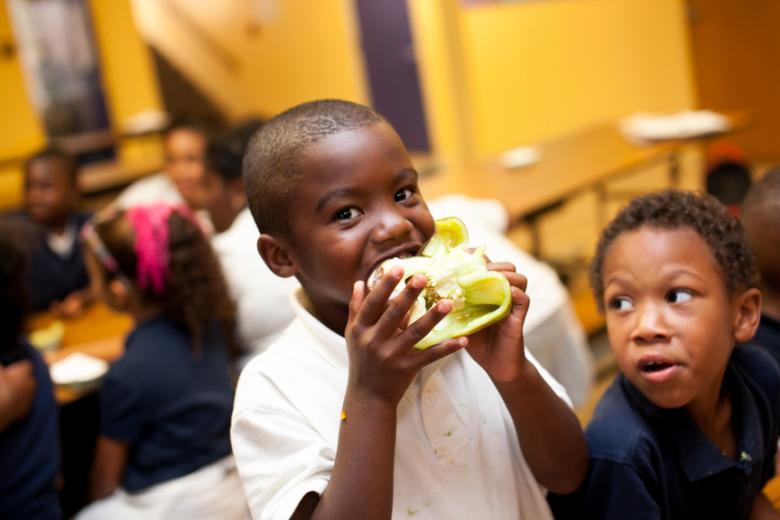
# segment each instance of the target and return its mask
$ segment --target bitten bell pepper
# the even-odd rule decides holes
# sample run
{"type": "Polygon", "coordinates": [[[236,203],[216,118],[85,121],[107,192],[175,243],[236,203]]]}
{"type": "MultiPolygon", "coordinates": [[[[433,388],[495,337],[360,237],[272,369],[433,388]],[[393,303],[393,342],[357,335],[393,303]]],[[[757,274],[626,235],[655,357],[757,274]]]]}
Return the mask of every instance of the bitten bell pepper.
{"type": "Polygon", "coordinates": [[[393,296],[399,294],[408,279],[416,274],[423,274],[429,281],[411,308],[409,323],[413,323],[441,299],[452,300],[453,309],[434,329],[414,346],[418,349],[425,349],[448,339],[472,334],[502,319],[509,313],[511,306],[511,294],[509,282],[502,273],[487,270],[484,248],[468,250],[468,233],[462,221],[454,217],[450,217],[436,221],[436,232],[417,256],[406,258],[392,258],[385,261],[378,267],[369,279],[368,286],[373,287],[387,270],[397,265],[404,269],[404,278],[395,289],[393,296]]]}

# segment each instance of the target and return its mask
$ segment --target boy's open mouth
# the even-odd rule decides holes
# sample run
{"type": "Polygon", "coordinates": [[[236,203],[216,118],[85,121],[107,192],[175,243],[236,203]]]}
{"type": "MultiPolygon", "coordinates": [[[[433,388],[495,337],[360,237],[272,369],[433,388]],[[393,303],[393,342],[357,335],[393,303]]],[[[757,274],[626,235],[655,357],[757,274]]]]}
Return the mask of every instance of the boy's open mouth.
{"type": "Polygon", "coordinates": [[[640,370],[645,373],[652,373],[659,372],[674,366],[672,363],[669,363],[652,361],[641,364],[640,370]]]}

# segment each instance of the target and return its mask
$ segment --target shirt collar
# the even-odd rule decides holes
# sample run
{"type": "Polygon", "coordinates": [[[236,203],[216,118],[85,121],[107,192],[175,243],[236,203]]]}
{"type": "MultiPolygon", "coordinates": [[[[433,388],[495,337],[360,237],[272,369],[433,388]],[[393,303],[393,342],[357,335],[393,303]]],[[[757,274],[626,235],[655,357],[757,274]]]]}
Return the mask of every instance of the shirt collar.
{"type": "Polygon", "coordinates": [[[67,258],[71,255],[76,239],[77,227],[77,223],[74,217],[69,217],[63,233],[59,235],[49,232],[46,235],[47,244],[50,249],[61,258],[67,258]]]}
{"type": "Polygon", "coordinates": [[[732,424],[737,442],[737,460],[728,459],[701,431],[690,416],[685,408],[667,409],[659,407],[650,401],[634,386],[625,377],[621,376],[621,383],[633,404],[643,415],[649,419],[654,429],[669,439],[676,450],[677,457],[689,481],[694,482],[735,467],[747,473],[751,471],[752,465],[765,457],[765,448],[761,433],[759,412],[755,404],[745,381],[730,363],[724,377],[724,385],[728,385],[732,395],[732,424]]]}
{"type": "Polygon", "coordinates": [[[302,287],[298,287],[290,293],[290,302],[293,310],[303,326],[312,337],[316,339],[317,353],[326,361],[346,377],[348,373],[348,357],[345,338],[330,329],[312,314],[310,303],[302,287]]]}

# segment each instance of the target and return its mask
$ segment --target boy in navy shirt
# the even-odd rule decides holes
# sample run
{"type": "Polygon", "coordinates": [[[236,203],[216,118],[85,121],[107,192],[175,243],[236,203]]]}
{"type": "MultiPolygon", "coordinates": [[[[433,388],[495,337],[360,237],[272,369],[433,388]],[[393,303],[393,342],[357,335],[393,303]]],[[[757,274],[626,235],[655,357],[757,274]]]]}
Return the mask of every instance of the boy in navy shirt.
{"type": "Polygon", "coordinates": [[[50,310],[65,317],[78,315],[92,299],[88,278],[81,247],[77,240],[79,230],[88,218],[87,214],[77,212],[75,208],[79,195],[77,184],[77,167],[72,157],[58,148],[46,148],[30,157],[25,164],[24,189],[25,214],[22,218],[30,228],[30,243],[31,251],[28,282],[32,311],[50,310]]]}
{"type": "Polygon", "coordinates": [[[575,494],[547,496],[556,518],[711,519],[778,518],[761,490],[774,473],[773,461],[780,424],[780,369],[763,350],[734,344],[748,341],[757,329],[762,297],[756,286],[756,265],[743,228],[714,198],[673,191],[636,198],[604,229],[591,270],[591,281],[598,304],[605,310],[610,343],[621,372],[602,399],[585,433],[592,462],[584,485],[575,494]]]}
{"type": "Polygon", "coordinates": [[[780,366],[780,168],[776,167],[770,171],[749,190],[742,211],[742,219],[751,242],[762,278],[762,310],[761,319],[757,333],[751,342],[766,349],[780,366]]]}

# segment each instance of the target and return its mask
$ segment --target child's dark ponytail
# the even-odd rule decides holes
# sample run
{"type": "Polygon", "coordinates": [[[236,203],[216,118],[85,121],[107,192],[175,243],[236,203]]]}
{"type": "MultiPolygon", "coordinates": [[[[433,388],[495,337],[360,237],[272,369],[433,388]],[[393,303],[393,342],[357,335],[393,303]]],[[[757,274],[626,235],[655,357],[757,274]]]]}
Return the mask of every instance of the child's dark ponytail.
{"type": "Polygon", "coordinates": [[[194,222],[175,212],[169,217],[169,246],[167,279],[163,303],[166,315],[174,321],[186,327],[197,341],[207,333],[206,326],[216,321],[220,326],[226,338],[230,339],[232,348],[235,320],[235,306],[229,295],[220,266],[211,246],[194,222]]]}

